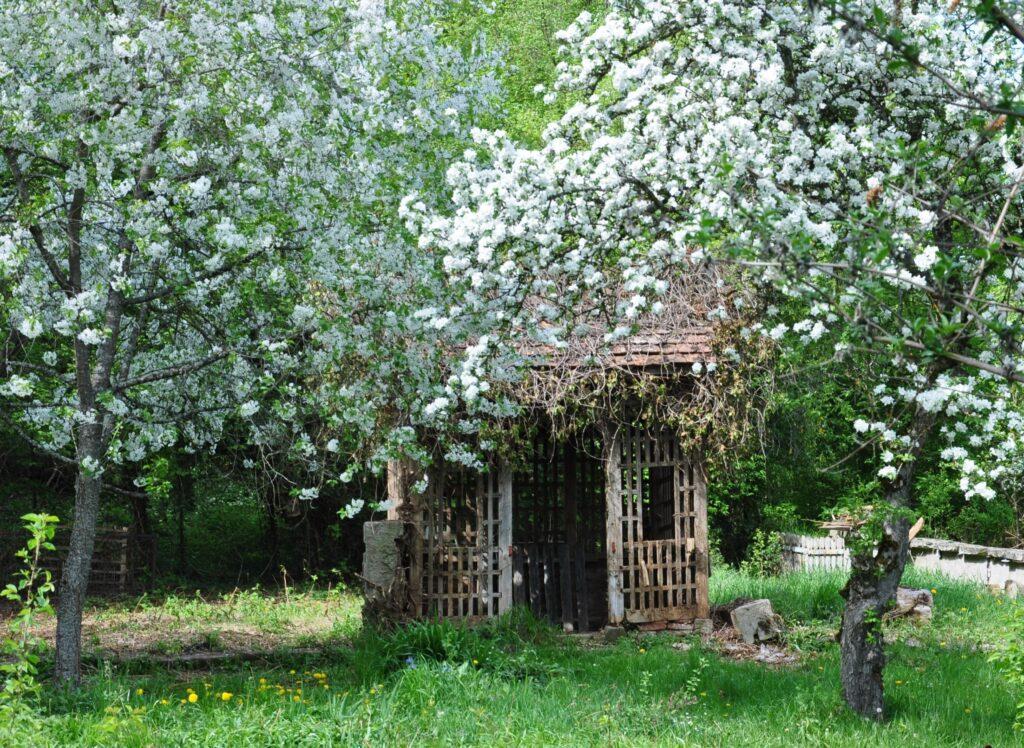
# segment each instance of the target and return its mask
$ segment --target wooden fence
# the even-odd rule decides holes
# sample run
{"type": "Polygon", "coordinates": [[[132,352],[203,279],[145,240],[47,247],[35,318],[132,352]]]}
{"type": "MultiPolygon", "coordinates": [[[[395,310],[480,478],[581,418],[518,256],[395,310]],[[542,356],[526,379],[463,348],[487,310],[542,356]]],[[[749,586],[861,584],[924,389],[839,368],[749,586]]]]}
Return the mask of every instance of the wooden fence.
{"type": "Polygon", "coordinates": [[[843,538],[838,536],[815,536],[781,533],[783,564],[784,572],[802,569],[829,569],[850,570],[849,556],[843,538]]]}
{"type": "MultiPolygon", "coordinates": [[[[973,581],[1008,591],[1024,590],[1024,550],[981,546],[953,541],[916,537],[911,542],[912,562],[915,567],[938,572],[948,577],[973,581]]],[[[783,532],[780,536],[782,543],[783,568],[788,571],[802,569],[830,569],[849,570],[850,562],[844,539],[838,536],[809,536],[783,532]]]]}
{"type": "MultiPolygon", "coordinates": [[[[156,565],[155,536],[135,533],[127,528],[98,528],[88,589],[88,594],[95,596],[116,596],[138,591],[154,576],[156,565]]],[[[0,532],[0,579],[5,583],[11,580],[23,563],[15,554],[23,546],[26,539],[24,533],[0,532]]],[[[69,528],[59,527],[55,539],[56,551],[43,555],[42,566],[53,574],[55,582],[59,583],[60,571],[67,553],[69,528]]]]}

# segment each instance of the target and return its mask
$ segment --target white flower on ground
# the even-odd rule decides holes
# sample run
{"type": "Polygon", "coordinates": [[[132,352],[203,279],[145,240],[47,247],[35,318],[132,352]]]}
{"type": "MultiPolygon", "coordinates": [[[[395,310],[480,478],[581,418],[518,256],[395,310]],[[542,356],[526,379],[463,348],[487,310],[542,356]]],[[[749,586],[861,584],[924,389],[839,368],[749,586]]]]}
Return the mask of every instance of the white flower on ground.
{"type": "Polygon", "coordinates": [[[445,397],[438,397],[430,403],[424,408],[424,414],[428,417],[434,416],[437,413],[444,411],[449,405],[449,399],[445,397]]]}

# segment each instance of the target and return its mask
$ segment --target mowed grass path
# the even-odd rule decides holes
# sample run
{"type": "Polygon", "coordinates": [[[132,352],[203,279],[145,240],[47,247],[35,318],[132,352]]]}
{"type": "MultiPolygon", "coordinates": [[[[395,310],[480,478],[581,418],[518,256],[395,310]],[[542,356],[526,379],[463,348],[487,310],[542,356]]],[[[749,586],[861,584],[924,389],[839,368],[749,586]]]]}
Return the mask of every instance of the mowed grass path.
{"type": "MultiPolygon", "coordinates": [[[[421,624],[384,636],[351,629],[315,656],[281,658],[205,671],[101,667],[78,696],[45,693],[32,745],[191,746],[520,745],[596,746],[657,745],[730,746],[1020,746],[1022,735],[1011,730],[1015,697],[1002,686],[987,656],[1012,603],[966,584],[912,574],[907,582],[936,589],[936,618],[930,626],[891,625],[887,686],[890,720],[878,726],[852,716],[842,707],[838,683],[838,650],[832,638],[838,620],[840,575],[803,574],[758,581],[724,569],[713,575],[713,598],[720,602],[739,595],[770,597],[790,625],[789,643],[800,654],[799,665],[781,668],[731,660],[689,639],[690,649],[672,647],[682,640],[664,635],[632,636],[610,647],[562,636],[522,615],[471,631],[445,624],[421,624]]],[[[334,605],[358,607],[357,595],[333,595],[334,605]]]]}

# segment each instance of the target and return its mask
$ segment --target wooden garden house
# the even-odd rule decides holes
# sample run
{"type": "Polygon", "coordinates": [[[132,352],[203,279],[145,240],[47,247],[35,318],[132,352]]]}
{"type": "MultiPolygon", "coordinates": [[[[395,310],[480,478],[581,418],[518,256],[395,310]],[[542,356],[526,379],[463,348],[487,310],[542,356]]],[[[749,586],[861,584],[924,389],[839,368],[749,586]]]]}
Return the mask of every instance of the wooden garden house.
{"type": "MultiPolygon", "coordinates": [[[[574,632],[628,624],[657,629],[670,622],[689,623],[708,617],[708,543],[706,473],[700,455],[682,448],[678,432],[644,403],[645,392],[666,388],[639,388],[619,397],[615,388],[591,402],[587,422],[564,437],[541,416],[516,448],[492,459],[487,469],[478,473],[446,464],[430,470],[427,491],[418,495],[411,489],[415,478],[423,475],[396,461],[389,466],[389,496],[394,504],[386,520],[366,523],[364,571],[371,599],[401,616],[481,619],[496,616],[520,604],[574,632]]],[[[570,353],[554,362],[555,351],[531,350],[532,368],[541,389],[553,368],[576,375],[581,368],[615,374],[618,379],[642,378],[678,390],[679,401],[685,403],[696,372],[714,360],[711,328],[691,325],[682,329],[647,329],[587,358],[587,368],[570,353]]]]}

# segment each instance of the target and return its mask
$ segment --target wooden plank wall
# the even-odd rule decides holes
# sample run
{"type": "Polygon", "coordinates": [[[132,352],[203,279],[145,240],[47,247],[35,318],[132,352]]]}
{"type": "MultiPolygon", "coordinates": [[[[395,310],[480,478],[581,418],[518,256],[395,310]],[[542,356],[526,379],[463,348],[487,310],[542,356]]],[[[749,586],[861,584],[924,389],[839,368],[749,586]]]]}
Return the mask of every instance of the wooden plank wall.
{"type": "Polygon", "coordinates": [[[513,548],[513,604],[528,606],[536,616],[573,631],[589,631],[592,627],[590,605],[586,582],[586,561],[583,549],[580,545],[573,547],[564,543],[534,543],[516,544],[513,548]]]}

